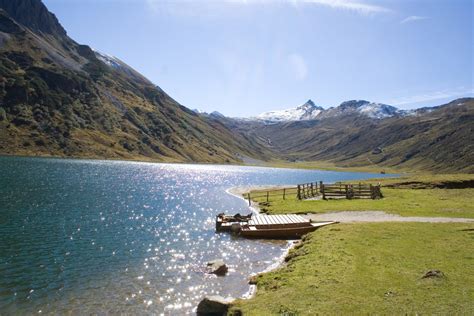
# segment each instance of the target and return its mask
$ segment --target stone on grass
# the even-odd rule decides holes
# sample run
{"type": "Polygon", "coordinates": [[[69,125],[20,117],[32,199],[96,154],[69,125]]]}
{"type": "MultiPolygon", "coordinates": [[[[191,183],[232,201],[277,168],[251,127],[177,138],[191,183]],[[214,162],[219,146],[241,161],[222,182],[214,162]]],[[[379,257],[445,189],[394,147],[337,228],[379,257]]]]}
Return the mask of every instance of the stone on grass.
{"type": "Polygon", "coordinates": [[[217,316],[226,315],[230,305],[235,299],[229,297],[225,298],[221,296],[215,295],[217,296],[207,296],[198,304],[197,309],[197,315],[215,315],[217,316]]]}
{"type": "Polygon", "coordinates": [[[439,270],[430,270],[424,274],[422,278],[424,279],[427,278],[444,278],[445,276],[443,272],[439,270]]]}
{"type": "Polygon", "coordinates": [[[219,275],[217,276],[223,276],[227,273],[228,269],[228,268],[222,259],[217,259],[208,262],[206,267],[207,273],[219,275]]]}

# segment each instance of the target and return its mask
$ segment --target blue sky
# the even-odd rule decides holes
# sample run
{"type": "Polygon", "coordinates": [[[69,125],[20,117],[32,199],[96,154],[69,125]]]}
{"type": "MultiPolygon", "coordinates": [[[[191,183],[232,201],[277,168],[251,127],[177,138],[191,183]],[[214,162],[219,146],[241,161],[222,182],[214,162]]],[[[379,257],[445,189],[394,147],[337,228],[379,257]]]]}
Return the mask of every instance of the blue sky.
{"type": "Polygon", "coordinates": [[[335,0],[231,0],[227,1],[183,0],[42,0],[58,18],[73,39],[108,54],[116,56],[143,74],[183,105],[207,111],[216,110],[228,116],[250,116],[265,111],[297,106],[309,99],[324,107],[335,106],[346,100],[361,99],[391,104],[404,109],[442,104],[458,97],[474,95],[473,72],[473,2],[469,0],[407,0],[403,1],[335,0]]]}

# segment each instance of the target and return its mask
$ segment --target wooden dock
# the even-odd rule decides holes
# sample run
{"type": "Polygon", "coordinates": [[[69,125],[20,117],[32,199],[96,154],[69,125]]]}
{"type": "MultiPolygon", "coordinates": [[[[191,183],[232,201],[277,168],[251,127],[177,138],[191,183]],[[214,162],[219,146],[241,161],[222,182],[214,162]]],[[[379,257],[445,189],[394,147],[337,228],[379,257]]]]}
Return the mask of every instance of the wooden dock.
{"type": "Polygon", "coordinates": [[[274,239],[294,239],[299,238],[303,235],[324,226],[337,223],[332,221],[324,222],[314,222],[299,215],[290,214],[278,215],[259,215],[251,216],[251,218],[243,218],[239,216],[232,217],[220,213],[216,218],[216,231],[220,232],[225,231],[234,233],[243,237],[251,238],[274,239]]]}
{"type": "Polygon", "coordinates": [[[262,215],[252,216],[251,220],[248,223],[249,226],[284,225],[293,225],[297,226],[306,225],[311,221],[299,215],[287,214],[289,215],[262,215]]]}

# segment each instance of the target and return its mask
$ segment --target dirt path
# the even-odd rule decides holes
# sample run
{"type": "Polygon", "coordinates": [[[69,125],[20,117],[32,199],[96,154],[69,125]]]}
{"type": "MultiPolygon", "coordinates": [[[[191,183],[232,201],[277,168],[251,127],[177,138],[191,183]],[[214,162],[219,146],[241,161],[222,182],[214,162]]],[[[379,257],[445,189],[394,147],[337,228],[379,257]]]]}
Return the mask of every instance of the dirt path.
{"type": "Polygon", "coordinates": [[[327,221],[350,222],[417,222],[440,223],[448,223],[452,222],[465,223],[474,223],[474,219],[462,218],[438,217],[404,217],[399,215],[386,213],[382,211],[343,211],[341,212],[337,212],[321,214],[306,214],[305,217],[315,221],[327,221]]]}

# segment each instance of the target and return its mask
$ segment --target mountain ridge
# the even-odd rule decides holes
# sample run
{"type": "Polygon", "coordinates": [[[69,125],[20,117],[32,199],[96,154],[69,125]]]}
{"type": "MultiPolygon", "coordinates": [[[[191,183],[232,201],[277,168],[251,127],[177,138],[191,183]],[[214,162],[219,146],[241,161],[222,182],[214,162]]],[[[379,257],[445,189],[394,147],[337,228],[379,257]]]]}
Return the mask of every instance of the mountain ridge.
{"type": "Polygon", "coordinates": [[[265,149],[257,146],[239,135],[233,135],[229,129],[219,122],[199,116],[173,99],[162,90],[132,68],[116,58],[112,60],[117,64],[107,63],[106,55],[95,52],[87,45],[81,45],[70,39],[55,17],[51,14],[40,0],[22,0],[12,1],[0,0],[0,82],[0,153],[9,154],[134,159],[152,159],[159,161],[239,162],[245,156],[261,159],[265,159],[265,149]]]}
{"type": "Polygon", "coordinates": [[[197,113],[178,103],[164,91],[118,58],[77,43],[69,37],[57,20],[39,0],[0,1],[0,154],[32,155],[144,160],[175,162],[241,163],[247,160],[330,161],[337,165],[346,167],[370,165],[454,172],[474,172],[474,136],[474,98],[459,99],[441,106],[404,111],[388,105],[361,100],[347,101],[336,107],[325,109],[318,106],[311,100],[290,110],[273,111],[259,120],[230,118],[218,113],[197,113]],[[280,117],[279,121],[270,121],[275,117],[280,117]],[[292,121],[283,118],[298,118],[292,121]]]}
{"type": "MultiPolygon", "coordinates": [[[[474,98],[460,98],[443,105],[419,109],[406,115],[395,115],[378,119],[365,115],[350,113],[346,115],[330,115],[311,120],[274,122],[270,124],[264,121],[234,119],[230,118],[221,121],[231,129],[257,141],[279,154],[281,158],[290,161],[329,161],[339,166],[348,167],[359,167],[369,165],[375,165],[381,168],[385,167],[452,172],[474,172],[474,111],[474,98]]],[[[355,108],[355,104],[345,104],[344,107],[355,108]]]]}
{"type": "MultiPolygon", "coordinates": [[[[409,110],[403,110],[391,105],[363,100],[350,100],[342,102],[339,106],[325,108],[321,106],[317,106],[310,98],[307,102],[299,106],[282,110],[276,110],[265,112],[255,116],[245,117],[229,117],[233,119],[248,121],[261,121],[270,124],[281,122],[285,122],[309,120],[313,120],[344,115],[364,115],[374,119],[383,119],[396,116],[403,116],[416,115],[422,112],[429,111],[436,107],[426,107],[409,110]]],[[[207,113],[198,111],[198,113],[207,113]]]]}

